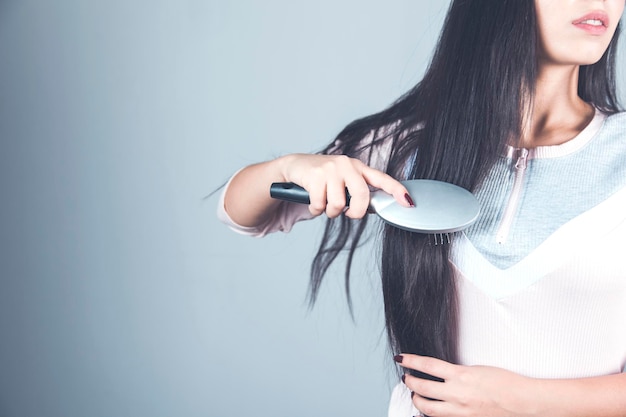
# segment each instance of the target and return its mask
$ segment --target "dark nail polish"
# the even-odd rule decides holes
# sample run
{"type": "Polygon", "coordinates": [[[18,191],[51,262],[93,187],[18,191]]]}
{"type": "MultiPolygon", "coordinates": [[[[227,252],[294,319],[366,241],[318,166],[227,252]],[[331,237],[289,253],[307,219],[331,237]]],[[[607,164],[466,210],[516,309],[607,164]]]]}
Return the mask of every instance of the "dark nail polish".
{"type": "Polygon", "coordinates": [[[398,355],[394,356],[394,361],[398,363],[402,363],[403,359],[403,356],[401,355],[398,355]]]}
{"type": "Polygon", "coordinates": [[[402,382],[402,383],[406,384],[405,379],[406,381],[406,374],[403,374],[401,378],[402,382]]]}
{"type": "Polygon", "coordinates": [[[405,198],[407,202],[408,202],[411,207],[415,207],[415,204],[413,200],[409,194],[407,193],[405,193],[405,198]]]}

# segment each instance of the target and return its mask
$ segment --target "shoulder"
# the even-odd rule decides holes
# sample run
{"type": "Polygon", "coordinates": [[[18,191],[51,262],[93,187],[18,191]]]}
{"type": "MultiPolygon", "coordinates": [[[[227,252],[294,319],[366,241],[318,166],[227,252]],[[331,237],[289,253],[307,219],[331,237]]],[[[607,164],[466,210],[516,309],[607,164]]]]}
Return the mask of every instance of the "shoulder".
{"type": "Polygon", "coordinates": [[[626,131],[626,111],[621,111],[616,113],[607,115],[604,124],[604,129],[608,133],[616,132],[620,132],[626,131]]]}
{"type": "Polygon", "coordinates": [[[626,152],[626,112],[618,112],[613,114],[603,115],[603,120],[598,121],[598,127],[596,133],[592,136],[596,137],[591,143],[597,147],[606,150],[607,148],[614,152],[618,151],[621,153],[626,152]]]}

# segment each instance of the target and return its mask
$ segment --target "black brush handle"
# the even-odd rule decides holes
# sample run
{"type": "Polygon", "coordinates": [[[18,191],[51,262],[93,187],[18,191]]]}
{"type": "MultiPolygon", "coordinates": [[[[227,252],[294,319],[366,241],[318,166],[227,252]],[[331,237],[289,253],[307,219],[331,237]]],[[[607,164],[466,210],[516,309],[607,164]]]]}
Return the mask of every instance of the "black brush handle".
{"type": "MultiPolygon", "coordinates": [[[[290,202],[305,204],[310,204],[310,200],[309,193],[305,189],[294,183],[288,182],[283,182],[281,183],[272,183],[270,189],[270,196],[273,198],[290,202]]],[[[346,207],[349,206],[350,198],[347,188],[346,189],[346,207]]]]}
{"type": "Polygon", "coordinates": [[[309,193],[303,188],[296,184],[289,182],[283,182],[281,183],[272,183],[270,189],[270,196],[273,198],[290,202],[305,204],[310,204],[310,200],[309,193]]]}

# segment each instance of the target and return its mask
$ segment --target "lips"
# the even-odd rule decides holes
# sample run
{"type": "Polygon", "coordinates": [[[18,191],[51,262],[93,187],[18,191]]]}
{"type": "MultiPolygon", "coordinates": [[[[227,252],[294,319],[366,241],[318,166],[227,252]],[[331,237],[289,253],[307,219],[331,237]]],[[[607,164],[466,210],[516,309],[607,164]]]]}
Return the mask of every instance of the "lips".
{"type": "Polygon", "coordinates": [[[607,29],[609,25],[609,17],[605,12],[601,11],[596,11],[587,14],[573,21],[572,24],[577,27],[591,34],[597,34],[595,35],[603,34],[607,29]]]}

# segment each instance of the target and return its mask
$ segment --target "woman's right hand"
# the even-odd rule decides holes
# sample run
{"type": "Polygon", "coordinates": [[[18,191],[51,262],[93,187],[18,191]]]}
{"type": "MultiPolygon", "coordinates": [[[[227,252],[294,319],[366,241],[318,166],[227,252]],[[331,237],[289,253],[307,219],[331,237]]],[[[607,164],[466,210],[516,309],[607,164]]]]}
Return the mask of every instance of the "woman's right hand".
{"type": "Polygon", "coordinates": [[[342,213],[351,218],[361,218],[365,216],[369,205],[370,187],[382,190],[392,195],[403,206],[408,207],[412,206],[412,200],[403,184],[381,171],[368,166],[359,160],[344,155],[290,154],[270,161],[248,166],[237,173],[232,179],[225,196],[225,208],[231,218],[239,225],[252,227],[263,223],[280,202],[269,197],[269,189],[272,182],[292,182],[299,185],[308,191],[310,198],[309,210],[314,217],[325,213],[329,218],[337,217],[342,213]],[[346,209],[346,187],[351,197],[350,206],[346,209]]]}
{"type": "Polygon", "coordinates": [[[382,190],[394,196],[398,203],[406,207],[411,207],[412,201],[406,189],[401,183],[382,171],[369,167],[360,160],[343,155],[293,154],[277,159],[280,166],[281,173],[286,182],[292,182],[299,185],[307,190],[310,196],[309,210],[315,217],[324,213],[332,219],[343,213],[350,218],[361,218],[365,216],[368,210],[370,194],[370,187],[382,190]],[[346,187],[350,195],[350,205],[346,210],[346,187]]]}

